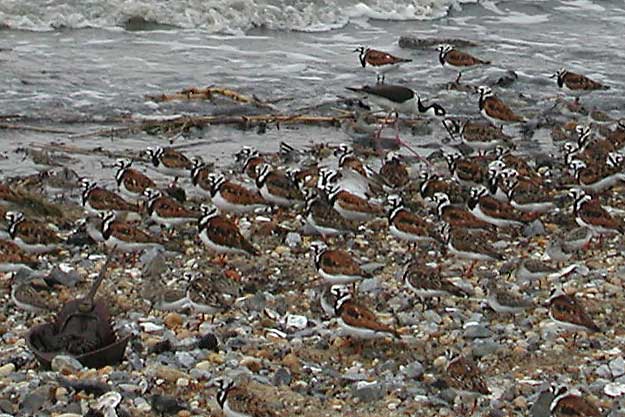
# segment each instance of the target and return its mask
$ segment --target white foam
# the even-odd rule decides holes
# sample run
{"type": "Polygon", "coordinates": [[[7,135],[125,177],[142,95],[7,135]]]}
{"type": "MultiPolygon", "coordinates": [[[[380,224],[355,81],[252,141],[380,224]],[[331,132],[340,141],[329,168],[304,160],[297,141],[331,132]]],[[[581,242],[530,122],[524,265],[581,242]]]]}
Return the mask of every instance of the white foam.
{"type": "Polygon", "coordinates": [[[84,28],[93,27],[119,30],[132,18],[141,18],[154,23],[188,29],[200,29],[213,33],[242,34],[255,27],[263,27],[275,30],[291,30],[311,32],[326,31],[342,27],[352,20],[372,19],[391,20],[408,20],[431,19],[444,16],[451,5],[462,3],[475,3],[476,0],[461,1],[449,0],[291,0],[286,7],[283,0],[179,0],[175,1],[165,0],[69,0],[62,4],[37,0],[3,0],[0,4],[0,25],[10,28],[37,31],[48,31],[60,28],[84,28]]]}

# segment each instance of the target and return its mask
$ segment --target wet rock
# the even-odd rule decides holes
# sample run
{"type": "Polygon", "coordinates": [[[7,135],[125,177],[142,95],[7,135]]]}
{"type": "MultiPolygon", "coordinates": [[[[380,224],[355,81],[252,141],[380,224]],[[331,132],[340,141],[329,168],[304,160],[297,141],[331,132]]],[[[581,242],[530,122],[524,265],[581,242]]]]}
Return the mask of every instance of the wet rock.
{"type": "Polygon", "coordinates": [[[25,415],[33,415],[42,409],[48,399],[51,386],[45,385],[27,393],[24,397],[20,405],[21,412],[25,415]]]}
{"type": "Polygon", "coordinates": [[[292,376],[290,372],[287,368],[281,367],[275,372],[272,380],[272,384],[275,386],[288,385],[290,384],[292,380],[292,376]]]}
{"type": "Polygon", "coordinates": [[[463,335],[466,338],[472,339],[481,338],[487,338],[491,336],[492,332],[488,328],[484,326],[479,324],[474,324],[476,325],[471,325],[466,328],[463,335]]]}
{"type": "Polygon", "coordinates": [[[478,357],[478,358],[492,354],[500,350],[503,346],[496,342],[491,339],[479,339],[474,342],[471,352],[473,356],[478,357]]]}
{"type": "Polygon", "coordinates": [[[84,367],[78,360],[73,357],[65,355],[57,355],[52,359],[51,364],[51,370],[62,373],[74,374],[80,372],[84,367]]]}
{"type": "Polygon", "coordinates": [[[529,411],[529,415],[532,417],[550,417],[550,404],[554,397],[552,391],[546,390],[541,392],[529,411]]]}
{"type": "Polygon", "coordinates": [[[610,370],[613,377],[619,377],[623,375],[625,375],[625,361],[622,356],[610,361],[609,366],[610,370]]]}
{"type": "Polygon", "coordinates": [[[300,246],[302,241],[301,236],[299,233],[294,232],[290,232],[286,234],[285,243],[288,247],[293,248],[300,246]]]}
{"type": "Polygon", "coordinates": [[[407,378],[412,379],[418,379],[422,374],[423,376],[424,369],[423,365],[418,361],[415,361],[401,368],[401,371],[407,378]]]}
{"type": "Polygon", "coordinates": [[[546,233],[545,230],[543,223],[539,220],[537,219],[525,226],[523,230],[523,236],[528,238],[536,236],[544,235],[546,233]]]}
{"type": "Polygon", "coordinates": [[[13,363],[10,362],[0,367],[0,378],[4,378],[8,376],[15,371],[16,367],[13,363]]]}
{"type": "Polygon", "coordinates": [[[151,397],[150,402],[152,409],[156,412],[162,415],[172,415],[177,413],[185,409],[185,406],[178,401],[178,399],[172,396],[157,394],[151,397]]]}
{"type": "Polygon", "coordinates": [[[423,318],[428,321],[428,322],[437,324],[441,324],[442,320],[441,316],[435,311],[433,310],[428,310],[423,313],[423,318]]]}
{"type": "Polygon", "coordinates": [[[352,396],[357,398],[363,402],[369,402],[379,400],[383,398],[386,392],[386,388],[382,384],[375,382],[360,381],[353,385],[353,389],[352,396]]]}
{"type": "Polygon", "coordinates": [[[218,351],[218,340],[216,336],[212,333],[207,333],[201,337],[198,343],[198,347],[201,349],[205,349],[210,350],[216,352],[218,351]]]}
{"type": "Polygon", "coordinates": [[[176,352],[175,355],[176,360],[184,367],[186,368],[190,368],[194,366],[197,361],[192,355],[187,352],[176,352]]]}
{"type": "Polygon", "coordinates": [[[609,378],[612,376],[612,372],[610,368],[607,364],[601,364],[595,371],[595,372],[599,377],[604,378],[609,378]]]}

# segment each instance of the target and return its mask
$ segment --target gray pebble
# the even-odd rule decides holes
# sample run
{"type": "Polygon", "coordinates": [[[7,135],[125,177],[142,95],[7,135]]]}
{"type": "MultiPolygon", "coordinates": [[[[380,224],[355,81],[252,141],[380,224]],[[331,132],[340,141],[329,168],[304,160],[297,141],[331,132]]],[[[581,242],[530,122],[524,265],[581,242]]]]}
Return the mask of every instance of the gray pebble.
{"type": "Polygon", "coordinates": [[[472,355],[479,358],[485,356],[492,354],[502,349],[502,345],[496,342],[491,339],[484,340],[476,340],[473,345],[472,350],[472,355]]]}
{"type": "Polygon", "coordinates": [[[407,378],[412,379],[418,379],[422,374],[423,376],[424,369],[423,365],[418,361],[415,361],[403,367],[401,371],[407,378]]]}
{"type": "Polygon", "coordinates": [[[84,368],[82,364],[77,360],[73,357],[66,355],[57,355],[52,359],[51,364],[51,369],[56,372],[67,371],[71,373],[76,373],[80,371],[84,368]]]}
{"type": "Polygon", "coordinates": [[[465,330],[463,334],[465,338],[473,339],[480,338],[487,338],[491,336],[492,332],[485,326],[477,324],[477,325],[468,326],[465,330]]]}
{"type": "Polygon", "coordinates": [[[439,324],[443,321],[441,317],[436,311],[432,310],[428,310],[423,313],[423,318],[429,322],[432,323],[439,324]]]}
{"type": "Polygon", "coordinates": [[[538,397],[530,409],[529,415],[532,417],[550,417],[551,413],[549,408],[552,401],[554,397],[552,391],[547,390],[540,393],[538,397]]]}
{"type": "Polygon", "coordinates": [[[187,352],[182,351],[181,353],[180,351],[175,353],[175,357],[178,362],[183,366],[187,368],[190,368],[194,366],[197,361],[196,360],[192,355],[187,352]]]}
{"type": "Polygon", "coordinates": [[[375,382],[360,381],[354,384],[352,391],[352,396],[357,398],[363,402],[369,402],[379,400],[383,398],[386,393],[386,387],[379,383],[375,382]]]}
{"type": "Polygon", "coordinates": [[[623,375],[625,375],[625,361],[623,357],[619,357],[615,359],[611,361],[610,360],[609,367],[610,369],[613,377],[619,377],[623,375]]]}
{"type": "Polygon", "coordinates": [[[545,229],[543,223],[539,220],[538,219],[525,226],[525,227],[523,231],[523,237],[529,237],[527,238],[546,234],[545,233],[545,229]]]}
{"type": "Polygon", "coordinates": [[[601,364],[595,371],[596,374],[600,377],[605,378],[609,378],[612,376],[612,372],[610,368],[607,364],[601,364]]]}
{"type": "Polygon", "coordinates": [[[290,372],[287,368],[282,367],[275,371],[272,381],[273,386],[289,385],[290,384],[292,380],[292,376],[290,372]]]}
{"type": "Polygon", "coordinates": [[[302,241],[301,236],[299,233],[293,232],[288,232],[286,236],[285,241],[286,245],[290,247],[290,248],[294,248],[300,246],[302,241]]]}

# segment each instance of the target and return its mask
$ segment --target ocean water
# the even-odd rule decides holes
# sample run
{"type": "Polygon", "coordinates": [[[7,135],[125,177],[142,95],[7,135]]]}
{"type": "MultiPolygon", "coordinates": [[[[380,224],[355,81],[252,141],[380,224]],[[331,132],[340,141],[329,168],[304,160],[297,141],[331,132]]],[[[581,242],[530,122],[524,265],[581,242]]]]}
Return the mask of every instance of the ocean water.
{"type": "MultiPolygon", "coordinates": [[[[20,115],[6,123],[58,129],[75,134],[124,125],[124,120],[184,114],[210,114],[221,109],[207,101],[156,103],[146,99],[144,95],[178,91],[187,87],[222,86],[265,99],[283,98],[276,106],[287,114],[350,94],[344,87],[375,82],[375,76],[359,67],[353,48],[362,44],[414,59],[399,72],[388,76],[387,81],[412,87],[426,98],[437,100],[453,115],[478,116],[477,97],[444,89],[445,84],[456,76],[440,68],[435,49],[409,50],[398,47],[399,36],[410,35],[422,38],[462,38],[477,43],[467,51],[492,61],[494,65],[466,74],[464,81],[477,84],[495,80],[513,69],[520,78],[508,88],[495,90],[518,112],[532,118],[551,106],[558,89],[550,75],[563,66],[583,73],[611,86],[611,90],[588,96],[583,103],[622,118],[625,75],[621,69],[625,58],[625,4],[619,0],[534,0],[465,2],[448,0],[310,0],[188,0],[173,2],[162,0],[88,0],[60,1],[4,0],[0,2],[0,86],[0,116],[20,115]]],[[[55,142],[83,149],[99,146],[117,151],[135,150],[166,142],[164,138],[139,133],[123,138],[90,137],[78,139],[67,133],[49,133],[15,129],[0,129],[0,177],[27,174],[47,167],[35,164],[16,149],[55,142]]],[[[227,127],[211,127],[186,140],[198,141],[192,150],[207,159],[227,160],[244,144],[275,150],[280,139],[298,145],[322,140],[340,143],[349,139],[339,128],[316,128],[270,129],[263,135],[227,127]]],[[[101,169],[101,156],[76,156],[71,167],[81,174],[111,179],[111,170],[101,169]]],[[[415,146],[442,139],[444,132],[434,121],[431,134],[403,138],[415,146]]],[[[535,146],[549,148],[546,132],[536,132],[535,146]]]]}

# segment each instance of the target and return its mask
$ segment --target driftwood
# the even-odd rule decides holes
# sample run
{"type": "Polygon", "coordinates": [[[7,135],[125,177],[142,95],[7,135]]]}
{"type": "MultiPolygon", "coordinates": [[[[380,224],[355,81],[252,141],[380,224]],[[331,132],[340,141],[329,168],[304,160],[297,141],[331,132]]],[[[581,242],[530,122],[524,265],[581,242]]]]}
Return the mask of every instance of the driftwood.
{"type": "Polygon", "coordinates": [[[263,101],[254,96],[249,97],[232,90],[225,88],[211,86],[206,88],[200,88],[192,87],[172,94],[146,95],[145,98],[155,102],[161,102],[179,100],[212,100],[215,95],[219,95],[244,104],[252,104],[260,108],[275,110],[271,103],[267,101],[263,101]]]}
{"type": "Polygon", "coordinates": [[[74,134],[75,132],[59,129],[50,128],[46,127],[41,127],[28,125],[16,124],[4,123],[0,123],[0,129],[19,130],[25,130],[38,132],[43,133],[66,134],[74,134]]]}
{"type": "Polygon", "coordinates": [[[477,46],[477,43],[467,40],[455,38],[423,38],[415,36],[401,36],[398,41],[399,48],[412,49],[430,49],[438,46],[442,44],[449,44],[459,48],[463,48],[477,46]]]}

